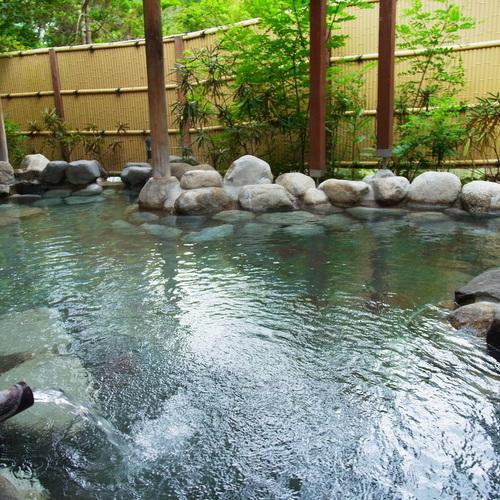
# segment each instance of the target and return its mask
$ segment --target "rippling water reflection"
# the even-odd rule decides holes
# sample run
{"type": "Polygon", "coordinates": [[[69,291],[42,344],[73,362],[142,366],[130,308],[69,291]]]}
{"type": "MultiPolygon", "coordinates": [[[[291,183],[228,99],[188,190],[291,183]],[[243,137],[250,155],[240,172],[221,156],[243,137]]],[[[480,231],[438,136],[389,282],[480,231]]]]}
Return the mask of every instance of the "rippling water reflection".
{"type": "MultiPolygon", "coordinates": [[[[368,223],[343,216],[322,225],[317,237],[293,235],[289,228],[256,222],[236,224],[233,236],[194,244],[190,238],[163,241],[143,231],[112,226],[115,216],[121,218],[126,203],[118,197],[95,207],[51,207],[43,217],[30,217],[0,229],[1,266],[0,275],[1,314],[47,308],[58,313],[71,342],[56,356],[75,356],[89,375],[91,402],[60,402],[61,392],[40,386],[38,406],[53,404],[71,408],[78,423],[64,429],[19,427],[13,418],[4,429],[0,458],[7,468],[32,471],[54,498],[95,499],[210,498],[239,499],[398,499],[495,498],[500,496],[498,415],[499,401],[499,364],[485,352],[484,341],[453,331],[444,320],[447,311],[436,304],[452,298],[454,289],[485,269],[498,265],[500,239],[497,221],[415,223],[412,219],[368,223]]],[[[53,386],[67,390],[67,380],[54,380],[53,386]]]]}

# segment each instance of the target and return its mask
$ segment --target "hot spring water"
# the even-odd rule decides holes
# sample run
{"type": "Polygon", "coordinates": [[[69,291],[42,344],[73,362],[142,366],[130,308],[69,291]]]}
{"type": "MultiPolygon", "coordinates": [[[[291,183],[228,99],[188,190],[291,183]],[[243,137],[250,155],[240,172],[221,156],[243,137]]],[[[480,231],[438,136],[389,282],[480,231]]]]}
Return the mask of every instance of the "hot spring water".
{"type": "Polygon", "coordinates": [[[25,380],[35,391],[35,406],[1,425],[0,465],[23,482],[37,481],[52,499],[414,499],[497,498],[500,494],[499,363],[487,354],[484,341],[453,330],[444,319],[447,312],[440,302],[452,299],[454,290],[484,270],[499,265],[500,220],[458,220],[445,216],[431,220],[416,216],[366,221],[342,214],[291,226],[258,219],[234,224],[195,217],[147,221],[178,232],[161,233],[158,228],[131,226],[120,221],[128,203],[118,195],[97,205],[49,207],[42,216],[22,212],[18,222],[0,227],[0,348],[25,360],[1,375],[2,388],[14,377],[25,380]]]}

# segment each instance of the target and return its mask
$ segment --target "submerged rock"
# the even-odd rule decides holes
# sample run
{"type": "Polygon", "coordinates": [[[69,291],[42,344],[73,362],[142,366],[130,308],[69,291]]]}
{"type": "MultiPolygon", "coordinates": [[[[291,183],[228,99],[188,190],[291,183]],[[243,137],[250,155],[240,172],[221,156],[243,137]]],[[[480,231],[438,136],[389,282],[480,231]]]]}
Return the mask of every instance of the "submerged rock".
{"type": "Polygon", "coordinates": [[[291,225],[302,224],[310,222],[316,222],[319,218],[318,216],[309,212],[303,211],[297,211],[295,212],[271,213],[263,214],[257,217],[257,221],[262,223],[282,225],[291,225]]]}
{"type": "Polygon", "coordinates": [[[252,212],[239,210],[227,210],[212,216],[212,220],[222,221],[230,223],[236,223],[249,221],[255,219],[256,215],[252,212]]]}
{"type": "Polygon", "coordinates": [[[184,242],[195,243],[200,243],[212,241],[216,240],[230,236],[234,233],[234,227],[231,223],[213,227],[208,227],[198,232],[187,233],[183,238],[184,242]]]}
{"type": "MultiPolygon", "coordinates": [[[[6,388],[22,380],[33,388],[35,396],[41,391],[55,387],[60,388],[77,400],[83,402],[91,402],[90,387],[91,379],[78,358],[67,352],[72,339],[66,333],[60,315],[56,310],[47,308],[38,308],[24,311],[7,313],[0,317],[0,351],[5,356],[18,356],[19,363],[17,363],[0,376],[0,388],[6,388]]],[[[32,428],[38,428],[46,432],[56,432],[76,430],[74,426],[75,415],[65,406],[54,403],[48,404],[37,402],[34,406],[7,421],[3,425],[20,425],[32,428]]]]}

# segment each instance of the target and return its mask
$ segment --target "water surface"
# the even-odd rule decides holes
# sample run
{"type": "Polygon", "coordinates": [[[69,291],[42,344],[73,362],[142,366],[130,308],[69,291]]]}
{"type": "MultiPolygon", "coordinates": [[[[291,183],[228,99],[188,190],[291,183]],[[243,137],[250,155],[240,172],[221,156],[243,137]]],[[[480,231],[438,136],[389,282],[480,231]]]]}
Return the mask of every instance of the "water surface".
{"type": "Polygon", "coordinates": [[[20,477],[37,477],[53,499],[417,499],[496,498],[500,497],[499,363],[487,354],[484,341],[449,327],[443,302],[452,299],[454,290],[479,273],[499,265],[500,236],[498,219],[457,220],[447,216],[430,222],[414,216],[367,221],[343,214],[292,226],[253,221],[236,223],[182,218],[147,222],[181,230],[159,238],[146,226],[121,224],[129,202],[118,194],[94,205],[43,207],[43,215],[24,217],[0,228],[0,336],[11,337],[19,331],[19,312],[27,319],[38,310],[51,311],[69,341],[50,349],[51,359],[73,360],[85,374],[68,369],[59,379],[40,388],[27,370],[25,381],[34,388],[38,407],[58,406],[73,418],[67,425],[30,426],[13,418],[1,430],[0,463],[20,477]],[[205,226],[225,226],[213,241],[198,237],[205,226]],[[85,387],[74,395],[78,383],[85,387]]]}

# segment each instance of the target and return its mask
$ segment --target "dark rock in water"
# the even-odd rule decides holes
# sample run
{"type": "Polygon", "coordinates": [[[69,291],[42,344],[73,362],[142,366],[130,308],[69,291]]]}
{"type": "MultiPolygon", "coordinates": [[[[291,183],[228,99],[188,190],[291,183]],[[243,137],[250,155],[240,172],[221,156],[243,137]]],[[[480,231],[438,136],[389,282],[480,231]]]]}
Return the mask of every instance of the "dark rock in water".
{"type": "Polygon", "coordinates": [[[122,182],[133,189],[140,190],[144,186],[148,179],[152,176],[153,172],[152,166],[146,163],[127,163],[121,173],[121,178],[122,182]]]}
{"type": "Polygon", "coordinates": [[[0,374],[7,372],[26,361],[34,358],[34,355],[30,352],[18,352],[20,353],[15,353],[7,355],[0,355],[0,374]]]}
{"type": "Polygon", "coordinates": [[[455,302],[461,306],[473,303],[479,301],[487,301],[500,303],[500,269],[494,269],[486,272],[478,276],[458,290],[455,291],[455,302]]]}
{"type": "Polygon", "coordinates": [[[45,186],[37,180],[31,181],[23,181],[15,183],[13,187],[16,192],[21,195],[42,195],[45,190],[45,186]]]}
{"type": "Polygon", "coordinates": [[[488,345],[500,351],[500,318],[495,318],[492,322],[490,327],[487,333],[486,340],[488,345]]]}

